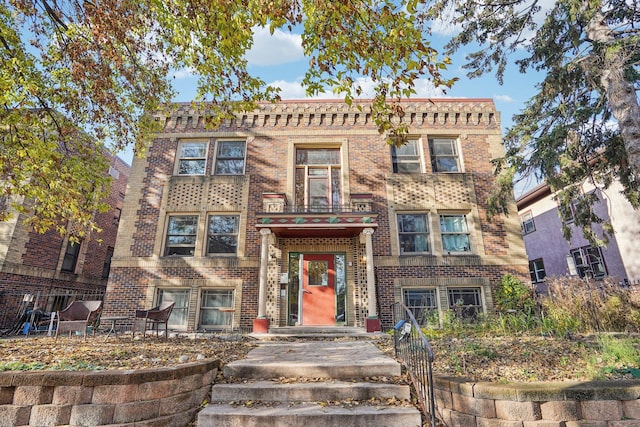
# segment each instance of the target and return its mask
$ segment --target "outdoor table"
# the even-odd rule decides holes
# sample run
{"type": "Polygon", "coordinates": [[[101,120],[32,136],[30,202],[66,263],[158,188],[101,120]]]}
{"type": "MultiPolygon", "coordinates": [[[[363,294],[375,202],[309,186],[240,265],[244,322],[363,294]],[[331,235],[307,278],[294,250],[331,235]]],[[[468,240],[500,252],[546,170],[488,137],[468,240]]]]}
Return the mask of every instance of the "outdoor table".
{"type": "Polygon", "coordinates": [[[113,333],[114,336],[117,337],[117,322],[120,321],[126,320],[129,318],[125,316],[112,316],[110,317],[101,317],[101,321],[107,322],[111,322],[110,327],[107,334],[105,338],[105,342],[107,340],[109,336],[113,333]]]}

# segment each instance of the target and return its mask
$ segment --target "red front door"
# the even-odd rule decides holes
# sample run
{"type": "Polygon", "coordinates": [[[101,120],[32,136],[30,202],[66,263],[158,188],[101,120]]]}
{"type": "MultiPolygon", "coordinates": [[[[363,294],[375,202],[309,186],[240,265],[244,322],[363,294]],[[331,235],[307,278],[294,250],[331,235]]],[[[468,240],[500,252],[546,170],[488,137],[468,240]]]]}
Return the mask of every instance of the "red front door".
{"type": "Polygon", "coordinates": [[[334,254],[322,254],[320,255],[303,255],[303,262],[302,315],[302,325],[335,325],[335,289],[334,254]]]}

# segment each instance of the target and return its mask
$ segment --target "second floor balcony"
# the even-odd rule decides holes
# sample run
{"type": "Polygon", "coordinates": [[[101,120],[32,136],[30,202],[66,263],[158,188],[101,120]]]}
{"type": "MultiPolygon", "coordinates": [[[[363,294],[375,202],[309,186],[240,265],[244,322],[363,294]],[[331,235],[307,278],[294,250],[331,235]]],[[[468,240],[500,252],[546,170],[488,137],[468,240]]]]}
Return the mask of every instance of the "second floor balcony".
{"type": "Polygon", "coordinates": [[[257,228],[269,228],[276,236],[291,237],[350,237],[358,234],[365,228],[376,228],[377,213],[372,211],[372,194],[352,194],[349,203],[336,205],[319,204],[311,205],[302,205],[288,204],[286,195],[282,193],[263,193],[263,212],[256,213],[257,228]]]}

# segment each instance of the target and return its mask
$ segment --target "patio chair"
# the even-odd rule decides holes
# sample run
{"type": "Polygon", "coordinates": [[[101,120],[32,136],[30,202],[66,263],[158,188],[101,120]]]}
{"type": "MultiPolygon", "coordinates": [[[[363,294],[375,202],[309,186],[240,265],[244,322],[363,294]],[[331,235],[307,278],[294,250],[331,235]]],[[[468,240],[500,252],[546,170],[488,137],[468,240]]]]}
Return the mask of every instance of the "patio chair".
{"type": "Polygon", "coordinates": [[[56,330],[56,340],[60,333],[68,332],[70,336],[72,332],[80,333],[86,339],[88,328],[91,327],[94,333],[98,325],[99,319],[102,309],[102,301],[80,301],[76,300],[69,304],[66,308],[59,312],[56,330]]]}
{"type": "Polygon", "coordinates": [[[175,301],[166,301],[155,307],[148,310],[136,310],[135,319],[132,334],[132,340],[137,329],[142,329],[143,335],[143,341],[146,336],[147,327],[151,324],[151,329],[156,331],[156,337],[159,337],[159,325],[164,324],[165,334],[165,339],[168,339],[168,321],[175,304],[175,301]]]}

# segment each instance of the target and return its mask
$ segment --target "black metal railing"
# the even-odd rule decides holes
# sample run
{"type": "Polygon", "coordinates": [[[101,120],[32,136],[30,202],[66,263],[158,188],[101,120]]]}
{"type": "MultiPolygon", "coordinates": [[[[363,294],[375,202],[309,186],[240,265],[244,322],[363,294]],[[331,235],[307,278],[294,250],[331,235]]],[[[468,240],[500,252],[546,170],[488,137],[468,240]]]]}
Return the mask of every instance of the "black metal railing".
{"type": "Polygon", "coordinates": [[[0,291],[0,305],[2,309],[0,315],[0,335],[29,335],[30,333],[47,331],[52,312],[61,310],[74,300],[104,300],[104,289],[79,289],[60,287],[53,289],[41,289],[41,285],[21,282],[0,281],[0,285],[20,287],[21,291],[7,290],[0,291]],[[25,328],[27,322],[29,327],[25,328]]]}
{"type": "Polygon", "coordinates": [[[436,427],[436,409],[433,382],[432,364],[434,359],[434,353],[427,339],[424,335],[412,312],[402,303],[393,303],[392,308],[394,319],[394,345],[396,357],[406,368],[415,390],[423,413],[432,427],[436,427]]]}

